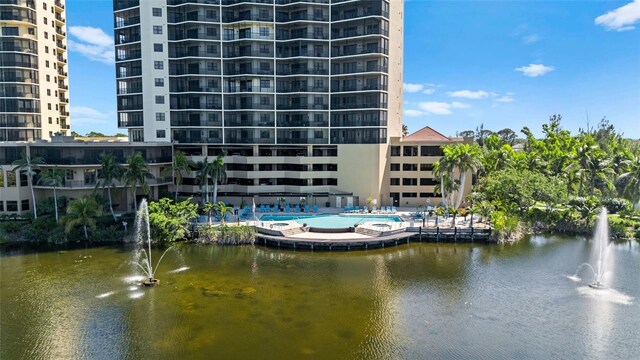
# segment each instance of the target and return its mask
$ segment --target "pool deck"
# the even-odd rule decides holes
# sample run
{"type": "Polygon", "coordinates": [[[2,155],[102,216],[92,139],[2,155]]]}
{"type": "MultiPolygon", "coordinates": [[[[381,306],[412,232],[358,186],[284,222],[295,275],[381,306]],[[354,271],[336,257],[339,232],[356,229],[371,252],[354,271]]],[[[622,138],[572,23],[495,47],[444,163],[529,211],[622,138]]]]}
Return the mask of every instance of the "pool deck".
{"type": "Polygon", "coordinates": [[[377,236],[368,235],[356,232],[324,233],[305,232],[295,233],[290,235],[284,234],[279,235],[272,231],[258,227],[256,244],[272,247],[318,251],[338,251],[363,250],[396,246],[413,242],[438,242],[471,243],[475,242],[484,243],[491,243],[491,228],[429,228],[413,227],[394,231],[390,233],[377,236]]]}

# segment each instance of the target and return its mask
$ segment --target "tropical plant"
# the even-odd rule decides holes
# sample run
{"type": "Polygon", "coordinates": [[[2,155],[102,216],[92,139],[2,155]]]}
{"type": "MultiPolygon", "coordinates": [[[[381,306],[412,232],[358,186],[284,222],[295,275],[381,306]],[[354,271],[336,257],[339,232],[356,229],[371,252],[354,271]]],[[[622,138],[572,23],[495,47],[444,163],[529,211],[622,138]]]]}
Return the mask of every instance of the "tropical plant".
{"type": "Polygon", "coordinates": [[[618,179],[624,181],[624,186],[622,192],[625,197],[630,200],[633,204],[637,204],[640,200],[640,151],[639,153],[634,154],[632,159],[628,162],[628,171],[620,175],[618,179]]]}
{"type": "Polygon", "coordinates": [[[107,189],[108,200],[109,204],[109,209],[114,221],[116,221],[115,213],[113,209],[112,194],[111,190],[115,187],[117,180],[121,179],[124,173],[124,168],[120,165],[112,154],[103,153],[100,157],[100,167],[97,178],[101,180],[97,182],[96,187],[97,188],[107,189]]]}
{"type": "Polygon", "coordinates": [[[173,177],[175,181],[175,188],[174,201],[177,201],[179,187],[183,182],[183,174],[191,170],[195,165],[195,163],[187,157],[186,153],[182,151],[178,150],[174,154],[172,165],[170,168],[166,168],[164,172],[163,171],[163,176],[167,176],[169,175],[173,177]]]}
{"type": "Polygon", "coordinates": [[[134,209],[137,213],[136,191],[138,186],[141,186],[145,194],[149,194],[149,187],[148,180],[155,178],[151,173],[148,165],[140,152],[136,152],[135,154],[127,159],[127,166],[123,174],[124,183],[131,187],[132,197],[134,204],[134,209]]]}
{"type": "Polygon", "coordinates": [[[225,169],[224,158],[224,154],[219,154],[216,159],[212,162],[210,173],[213,180],[213,187],[214,185],[213,193],[213,197],[212,202],[216,203],[217,199],[218,183],[223,184],[227,181],[227,175],[225,169]]]}
{"type": "Polygon", "coordinates": [[[215,208],[216,212],[220,215],[220,220],[222,225],[226,224],[225,223],[225,219],[227,213],[233,215],[233,208],[232,206],[228,206],[222,201],[221,201],[216,204],[215,208]]]}
{"type": "Polygon", "coordinates": [[[457,144],[453,145],[448,145],[443,148],[444,155],[440,162],[443,163],[449,164],[448,169],[451,170],[450,177],[453,178],[452,170],[457,170],[459,174],[458,183],[457,195],[453,204],[456,209],[460,207],[463,199],[465,184],[468,171],[469,172],[475,173],[482,168],[482,161],[481,163],[482,153],[480,147],[475,144],[457,144]]]}
{"type": "Polygon", "coordinates": [[[207,212],[208,223],[211,224],[212,217],[212,213],[217,211],[218,206],[219,205],[214,203],[208,202],[207,201],[203,207],[203,210],[206,214],[207,212]]]}
{"type": "Polygon", "coordinates": [[[59,169],[56,165],[56,167],[49,169],[44,170],[40,173],[38,183],[47,186],[51,186],[53,189],[53,197],[54,201],[55,217],[56,223],[59,223],[59,217],[57,197],[57,188],[61,186],[64,180],[65,174],[65,170],[59,169]]]}
{"type": "Polygon", "coordinates": [[[202,203],[203,204],[209,203],[209,192],[208,190],[210,173],[212,164],[208,161],[208,157],[205,157],[204,161],[199,161],[196,165],[197,170],[196,173],[196,181],[200,184],[200,188],[203,190],[202,203]]]}
{"type": "Polygon", "coordinates": [[[171,242],[189,237],[190,233],[189,229],[191,221],[197,217],[197,204],[191,202],[191,198],[180,202],[175,202],[168,198],[163,198],[156,202],[150,202],[148,206],[149,210],[149,220],[152,232],[152,238],[158,241],[166,241],[171,242]]]}
{"type": "Polygon", "coordinates": [[[14,161],[12,164],[14,167],[11,171],[25,171],[27,176],[28,186],[30,189],[32,197],[33,211],[34,219],[37,219],[37,209],[35,197],[35,193],[33,187],[33,176],[35,175],[35,171],[39,170],[39,166],[45,163],[44,158],[38,157],[32,158],[25,153],[23,153],[21,158],[14,161]]]}
{"type": "Polygon", "coordinates": [[[85,239],[88,240],[88,227],[95,231],[96,225],[95,218],[101,215],[102,213],[101,209],[96,202],[93,197],[82,197],[84,198],[77,199],[71,202],[67,208],[67,213],[64,219],[65,229],[68,234],[74,227],[79,226],[83,227],[85,239]]]}

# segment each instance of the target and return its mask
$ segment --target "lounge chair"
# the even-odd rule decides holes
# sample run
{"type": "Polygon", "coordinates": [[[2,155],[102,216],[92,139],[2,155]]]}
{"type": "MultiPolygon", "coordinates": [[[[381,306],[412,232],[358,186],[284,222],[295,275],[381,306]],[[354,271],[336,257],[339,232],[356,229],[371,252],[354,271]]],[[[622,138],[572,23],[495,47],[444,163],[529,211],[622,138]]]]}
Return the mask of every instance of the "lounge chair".
{"type": "Polygon", "coordinates": [[[285,207],[285,212],[290,212],[291,209],[289,204],[286,204],[285,207]]]}
{"type": "Polygon", "coordinates": [[[372,208],[372,212],[373,214],[377,214],[378,213],[377,208],[378,207],[374,206],[372,208]]]}
{"type": "Polygon", "coordinates": [[[297,212],[301,212],[301,210],[300,205],[295,205],[294,211],[297,212]]]}
{"type": "Polygon", "coordinates": [[[316,205],[313,206],[313,210],[314,214],[316,212],[318,212],[318,206],[316,205]]]}
{"type": "Polygon", "coordinates": [[[304,207],[304,212],[308,213],[309,211],[310,213],[310,207],[307,203],[304,207]]]}
{"type": "Polygon", "coordinates": [[[395,214],[397,211],[396,207],[394,206],[392,206],[391,211],[391,213],[395,214]]]}

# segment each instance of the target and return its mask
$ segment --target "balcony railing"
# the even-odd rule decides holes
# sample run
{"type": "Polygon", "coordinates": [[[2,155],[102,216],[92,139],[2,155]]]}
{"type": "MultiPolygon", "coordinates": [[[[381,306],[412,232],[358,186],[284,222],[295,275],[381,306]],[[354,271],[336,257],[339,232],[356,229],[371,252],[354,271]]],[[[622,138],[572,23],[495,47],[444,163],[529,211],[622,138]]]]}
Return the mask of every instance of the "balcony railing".
{"type": "Polygon", "coordinates": [[[269,34],[264,34],[253,32],[241,32],[243,33],[233,34],[224,34],[223,36],[223,40],[241,40],[245,39],[262,40],[274,40],[274,36],[272,32],[268,33],[269,34]]]}
{"type": "Polygon", "coordinates": [[[271,68],[267,69],[263,69],[258,67],[242,67],[244,68],[233,69],[225,68],[224,75],[245,75],[243,74],[252,75],[273,75],[275,71],[271,68]]]}
{"type": "Polygon", "coordinates": [[[332,71],[332,75],[351,74],[355,73],[374,72],[379,72],[388,73],[388,67],[384,66],[361,66],[359,67],[349,67],[345,68],[343,67],[338,69],[334,68],[332,71]]]}

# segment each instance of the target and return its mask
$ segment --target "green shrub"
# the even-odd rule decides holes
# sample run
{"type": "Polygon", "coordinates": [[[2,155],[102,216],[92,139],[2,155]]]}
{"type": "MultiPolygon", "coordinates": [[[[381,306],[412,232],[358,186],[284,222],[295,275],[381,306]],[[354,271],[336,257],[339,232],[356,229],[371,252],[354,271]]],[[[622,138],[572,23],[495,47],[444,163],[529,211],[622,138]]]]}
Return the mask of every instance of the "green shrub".
{"type": "Polygon", "coordinates": [[[11,234],[18,233],[21,229],[26,223],[25,222],[11,221],[6,221],[8,222],[4,222],[0,223],[0,226],[5,233],[11,234]]]}
{"type": "Polygon", "coordinates": [[[627,210],[631,209],[631,203],[627,199],[621,198],[612,198],[610,199],[606,199],[601,202],[607,209],[609,213],[614,214],[627,210]]]}
{"type": "Polygon", "coordinates": [[[243,225],[238,226],[230,225],[215,226],[209,225],[203,225],[198,230],[198,235],[197,242],[204,244],[208,244],[215,243],[223,245],[229,245],[252,244],[255,242],[256,234],[255,227],[243,225]]]}

